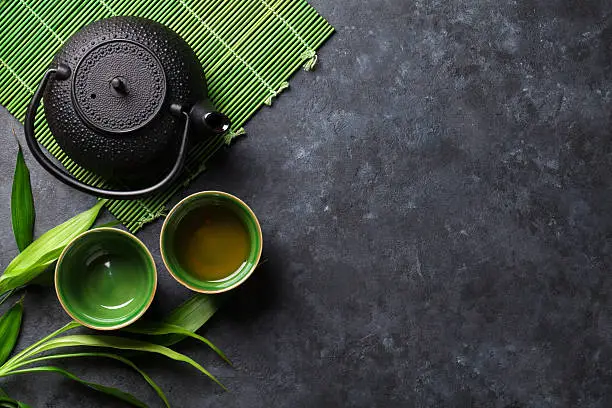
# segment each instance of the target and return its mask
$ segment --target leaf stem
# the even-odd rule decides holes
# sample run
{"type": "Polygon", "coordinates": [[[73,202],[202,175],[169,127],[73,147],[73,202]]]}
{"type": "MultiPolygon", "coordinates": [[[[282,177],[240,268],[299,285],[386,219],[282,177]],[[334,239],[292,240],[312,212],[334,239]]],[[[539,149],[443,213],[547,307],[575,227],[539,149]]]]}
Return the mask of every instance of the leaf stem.
{"type": "Polygon", "coordinates": [[[140,369],[130,360],[118,355],[109,353],[104,353],[80,352],[82,353],[62,354],[58,354],[45,356],[23,361],[13,365],[10,371],[3,376],[8,376],[22,371],[14,369],[39,362],[50,360],[67,358],[88,357],[103,357],[113,359],[123,363],[129,366],[141,375],[145,380],[149,384],[162,400],[166,407],[170,408],[170,404],[162,390],[159,387],[145,372],[140,369]]]}
{"type": "Polygon", "coordinates": [[[38,348],[44,345],[44,343],[53,338],[67,331],[75,328],[80,326],[80,324],[74,321],[72,321],[61,328],[57,330],[35,343],[20,352],[7,361],[0,369],[0,377],[5,376],[4,374],[9,371],[11,371],[14,366],[20,363],[25,359],[31,356],[36,354],[38,348]]]}
{"type": "Polygon", "coordinates": [[[2,305],[13,293],[19,289],[20,288],[16,288],[8,291],[1,295],[0,296],[0,305],[2,305]]]}

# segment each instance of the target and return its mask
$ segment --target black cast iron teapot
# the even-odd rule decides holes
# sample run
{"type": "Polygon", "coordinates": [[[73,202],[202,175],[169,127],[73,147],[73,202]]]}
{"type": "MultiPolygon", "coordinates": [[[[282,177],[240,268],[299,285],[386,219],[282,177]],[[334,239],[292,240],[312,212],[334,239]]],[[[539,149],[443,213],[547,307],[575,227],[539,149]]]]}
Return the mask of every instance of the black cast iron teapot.
{"type": "Polygon", "coordinates": [[[167,186],[182,169],[192,132],[199,137],[217,136],[229,130],[230,122],[226,115],[216,111],[207,97],[207,87],[202,68],[195,53],[180,36],[168,28],[151,20],[135,17],[114,17],[90,23],[70,38],[56,55],[34,95],[26,113],[25,132],[27,143],[35,158],[44,168],[61,181],[81,191],[102,197],[120,199],[132,199],[150,194],[167,186]],[[35,114],[42,98],[49,128],[61,148],[74,162],[112,182],[127,186],[129,190],[111,190],[94,187],[78,180],[52,161],[43,153],[34,136],[35,114]]]}

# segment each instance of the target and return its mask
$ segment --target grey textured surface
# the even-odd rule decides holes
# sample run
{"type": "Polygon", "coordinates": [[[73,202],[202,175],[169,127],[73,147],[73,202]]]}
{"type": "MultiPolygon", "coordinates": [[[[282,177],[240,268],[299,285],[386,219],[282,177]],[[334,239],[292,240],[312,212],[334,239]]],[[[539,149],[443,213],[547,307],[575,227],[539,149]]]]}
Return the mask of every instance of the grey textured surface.
{"type": "MultiPolygon", "coordinates": [[[[339,31],[320,52],[317,72],[298,74],[272,108],[263,109],[247,126],[249,134],[225,154],[181,196],[203,189],[219,189],[234,193],[252,205],[264,228],[266,264],[235,295],[232,302],[203,331],[235,361],[235,369],[223,365],[208,350],[189,341],[178,347],[217,374],[232,391],[226,394],[189,368],[157,358],[138,361],[163,386],[174,406],[183,407],[604,407],[612,406],[612,279],[612,144],[611,140],[612,84],[612,2],[601,0],[436,1],[392,0],[330,2],[317,0],[312,3],[339,31]]],[[[110,407],[117,403],[55,376],[41,375],[0,380],[0,386],[36,407],[110,407]]],[[[93,200],[59,185],[30,160],[38,207],[37,231],[42,231],[92,204],[93,200]]],[[[0,121],[2,139],[0,183],[1,267],[17,253],[10,232],[8,201],[15,148],[8,130],[14,122],[3,112],[0,121]]],[[[50,288],[29,291],[21,347],[67,321],[50,288]]],[[[90,379],[130,390],[154,406],[161,406],[153,393],[132,372],[110,363],[90,361],[65,365],[90,379]]],[[[189,295],[160,268],[160,287],[152,313],[162,313],[189,295]]],[[[160,226],[159,221],[138,234],[160,259],[157,242],[160,226]]]]}

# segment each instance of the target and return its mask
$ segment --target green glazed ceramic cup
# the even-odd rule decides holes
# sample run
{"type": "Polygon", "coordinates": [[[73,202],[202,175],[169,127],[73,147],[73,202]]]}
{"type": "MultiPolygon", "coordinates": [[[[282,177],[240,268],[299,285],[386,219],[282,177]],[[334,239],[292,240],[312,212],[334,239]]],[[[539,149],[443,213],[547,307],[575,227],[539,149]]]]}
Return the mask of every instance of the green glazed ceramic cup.
{"type": "Polygon", "coordinates": [[[86,232],[75,238],[64,250],[58,260],[55,273],[55,285],[58,298],[65,311],[75,320],[85,326],[99,330],[114,330],[131,324],[144,314],[153,300],[157,284],[157,273],[153,257],[143,243],[130,233],[115,228],[97,228],[86,232]]]}
{"type": "Polygon", "coordinates": [[[261,257],[263,240],[261,228],[258,219],[248,205],[238,198],[230,194],[217,191],[204,191],[188,196],[176,205],[167,216],[162,228],[160,239],[161,254],[165,265],[169,272],[179,283],[196,292],[213,294],[227,291],[236,287],[242,283],[250,276],[257,266],[261,257]],[[232,210],[243,222],[249,234],[250,250],[247,260],[243,263],[239,269],[224,279],[214,281],[202,280],[183,268],[177,258],[175,250],[175,240],[178,227],[181,221],[186,215],[202,206],[211,204],[220,205],[232,210]]]}

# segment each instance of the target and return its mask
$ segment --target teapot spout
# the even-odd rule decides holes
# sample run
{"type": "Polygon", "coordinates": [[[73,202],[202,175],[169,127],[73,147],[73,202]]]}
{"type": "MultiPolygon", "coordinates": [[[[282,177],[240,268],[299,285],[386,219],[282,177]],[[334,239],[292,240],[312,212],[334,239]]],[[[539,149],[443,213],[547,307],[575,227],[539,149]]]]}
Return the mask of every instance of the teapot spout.
{"type": "Polygon", "coordinates": [[[189,114],[190,118],[196,129],[196,132],[202,133],[206,136],[215,136],[225,133],[231,127],[231,122],[227,115],[217,111],[209,99],[204,99],[195,104],[191,109],[189,114]]]}

